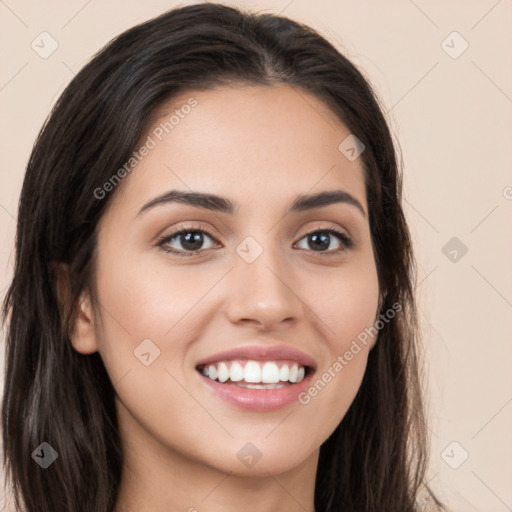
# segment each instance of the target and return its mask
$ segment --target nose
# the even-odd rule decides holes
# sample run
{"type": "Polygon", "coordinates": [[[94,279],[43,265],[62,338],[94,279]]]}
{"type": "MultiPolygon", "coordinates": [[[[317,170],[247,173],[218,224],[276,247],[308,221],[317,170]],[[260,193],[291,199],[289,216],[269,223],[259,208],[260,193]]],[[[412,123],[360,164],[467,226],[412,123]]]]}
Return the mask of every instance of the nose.
{"type": "Polygon", "coordinates": [[[229,296],[226,310],[228,318],[232,323],[240,325],[246,324],[266,331],[275,329],[281,325],[296,323],[304,311],[305,306],[301,298],[300,282],[293,274],[289,265],[269,250],[265,250],[253,263],[247,263],[241,257],[236,261],[235,267],[229,274],[228,290],[229,296]]]}

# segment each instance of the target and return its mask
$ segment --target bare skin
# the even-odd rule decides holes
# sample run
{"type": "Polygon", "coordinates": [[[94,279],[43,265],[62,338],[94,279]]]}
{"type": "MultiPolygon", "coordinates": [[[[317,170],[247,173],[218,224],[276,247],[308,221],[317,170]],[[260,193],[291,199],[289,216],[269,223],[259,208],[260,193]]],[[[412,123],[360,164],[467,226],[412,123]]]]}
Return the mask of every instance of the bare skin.
{"type": "MultiPolygon", "coordinates": [[[[196,367],[200,360],[234,347],[284,345],[298,349],[314,359],[318,377],[349,349],[356,336],[374,323],[378,307],[379,289],[370,231],[361,158],[350,162],[337,148],[350,132],[316,97],[284,85],[269,87],[224,87],[211,91],[190,91],[175,98],[153,121],[150,131],[170,116],[166,113],[193,97],[198,103],[120,184],[99,226],[96,276],[97,298],[84,292],[72,344],[81,354],[100,353],[116,391],[116,401],[125,461],[116,512],[162,511],[238,512],[241,506],[255,512],[314,512],[314,486],[320,447],[342,419],[358,391],[366,366],[370,342],[306,405],[296,402],[278,410],[258,412],[241,409],[213,393],[196,367]],[[228,198],[238,206],[233,214],[177,203],[163,203],[138,213],[146,203],[172,189],[208,193],[228,198]],[[158,238],[192,225],[195,231],[207,228],[199,253],[181,257],[158,246],[158,238]],[[303,211],[286,213],[297,196],[342,189],[355,197],[364,210],[344,201],[303,211]],[[333,227],[354,240],[350,249],[336,235],[327,235],[325,249],[315,250],[308,232],[322,233],[333,227]],[[146,367],[133,353],[145,338],[160,349],[160,355],[146,367]],[[251,264],[235,250],[250,235],[263,251],[251,264]],[[258,448],[262,458],[250,468],[236,454],[249,442],[258,448]]],[[[182,236],[167,242],[166,247],[187,253],[182,236]]]]}

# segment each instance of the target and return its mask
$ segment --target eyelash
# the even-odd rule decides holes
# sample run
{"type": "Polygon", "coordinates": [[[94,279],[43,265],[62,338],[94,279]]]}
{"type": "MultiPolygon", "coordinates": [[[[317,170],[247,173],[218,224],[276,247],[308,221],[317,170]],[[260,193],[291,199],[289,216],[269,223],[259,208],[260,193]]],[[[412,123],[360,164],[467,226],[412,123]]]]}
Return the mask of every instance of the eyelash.
{"type": "MultiPolygon", "coordinates": [[[[160,247],[164,252],[174,254],[181,257],[193,256],[209,249],[204,249],[193,251],[178,251],[165,246],[165,244],[182,234],[193,232],[197,232],[206,234],[211,238],[216,241],[216,239],[212,233],[206,228],[192,225],[181,228],[169,234],[164,235],[158,239],[156,246],[160,247]]],[[[330,234],[335,236],[340,240],[343,245],[343,247],[339,249],[327,251],[312,251],[324,257],[328,257],[352,249],[355,244],[352,238],[340,231],[334,225],[329,225],[324,228],[316,228],[304,234],[300,240],[310,235],[319,233],[326,234],[330,234]]]]}

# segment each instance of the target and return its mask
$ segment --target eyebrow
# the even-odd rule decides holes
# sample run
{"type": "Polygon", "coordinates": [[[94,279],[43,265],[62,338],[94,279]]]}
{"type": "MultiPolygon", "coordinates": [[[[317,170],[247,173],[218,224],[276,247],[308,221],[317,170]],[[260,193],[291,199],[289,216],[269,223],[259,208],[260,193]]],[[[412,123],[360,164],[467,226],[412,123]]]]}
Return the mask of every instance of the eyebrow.
{"type": "MultiPolygon", "coordinates": [[[[232,215],[238,210],[238,205],[227,198],[207,193],[179,191],[180,190],[171,190],[151,200],[142,207],[137,215],[138,216],[144,212],[157,206],[170,203],[179,203],[228,214],[232,215]]],[[[351,205],[357,208],[362,214],[366,218],[365,210],[359,201],[349,193],[343,190],[333,190],[311,195],[302,195],[296,198],[288,209],[288,213],[292,213],[301,212],[338,203],[343,203],[351,205]]]]}

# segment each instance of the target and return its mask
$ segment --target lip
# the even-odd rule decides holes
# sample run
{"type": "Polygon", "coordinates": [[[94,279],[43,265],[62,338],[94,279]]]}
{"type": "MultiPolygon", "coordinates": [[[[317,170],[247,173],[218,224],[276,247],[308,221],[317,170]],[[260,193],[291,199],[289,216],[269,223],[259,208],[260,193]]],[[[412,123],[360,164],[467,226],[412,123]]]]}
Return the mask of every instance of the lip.
{"type": "Polygon", "coordinates": [[[288,385],[282,388],[274,389],[252,389],[239,387],[235,384],[226,384],[215,381],[203,375],[198,371],[198,375],[204,383],[213,393],[223,400],[239,408],[256,412],[269,412],[281,409],[297,402],[300,394],[306,391],[311,384],[316,368],[316,363],[312,357],[296,349],[282,345],[261,347],[252,345],[233,349],[216,354],[197,363],[196,368],[206,365],[235,359],[261,361],[294,360],[307,369],[306,375],[301,382],[288,385]]]}
{"type": "Polygon", "coordinates": [[[239,387],[234,384],[225,384],[212,380],[205,376],[198,373],[198,375],[209,389],[219,397],[229,403],[243,409],[256,412],[270,412],[284,408],[298,401],[299,395],[307,390],[311,383],[314,372],[311,372],[300,382],[276,389],[252,389],[239,387]]]}
{"type": "Polygon", "coordinates": [[[195,367],[216,363],[221,361],[238,360],[240,359],[245,360],[263,361],[292,360],[297,361],[300,365],[309,367],[314,370],[316,369],[316,363],[312,357],[294,348],[285,345],[263,346],[252,345],[239,347],[218,353],[198,362],[195,367]]]}

